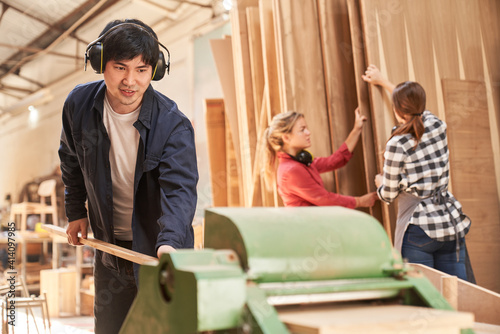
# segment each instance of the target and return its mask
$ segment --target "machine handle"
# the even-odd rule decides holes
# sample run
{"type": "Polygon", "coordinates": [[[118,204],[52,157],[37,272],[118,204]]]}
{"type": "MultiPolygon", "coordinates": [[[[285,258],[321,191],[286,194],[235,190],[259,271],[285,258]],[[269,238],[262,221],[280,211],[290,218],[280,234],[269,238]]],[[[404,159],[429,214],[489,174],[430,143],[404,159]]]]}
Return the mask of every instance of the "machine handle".
{"type": "MultiPolygon", "coordinates": [[[[78,241],[83,244],[105,252],[141,265],[145,264],[152,265],[157,265],[159,262],[157,258],[150,256],[137,252],[112,244],[96,239],[90,237],[86,239],[79,237],[78,241]]],[[[50,233],[58,235],[67,239],[67,235],[65,229],[61,227],[48,224],[42,224],[42,228],[50,233]]]]}

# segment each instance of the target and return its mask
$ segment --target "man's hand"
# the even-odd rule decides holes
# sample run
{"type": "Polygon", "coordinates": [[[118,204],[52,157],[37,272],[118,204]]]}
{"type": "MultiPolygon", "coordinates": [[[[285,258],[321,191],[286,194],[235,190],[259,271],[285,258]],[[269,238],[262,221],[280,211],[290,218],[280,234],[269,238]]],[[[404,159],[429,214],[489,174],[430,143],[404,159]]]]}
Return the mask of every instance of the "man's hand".
{"type": "Polygon", "coordinates": [[[159,247],[157,253],[158,258],[162,257],[161,256],[161,254],[166,253],[176,252],[176,249],[171,246],[167,245],[163,245],[159,247]]]}
{"type": "Polygon", "coordinates": [[[81,235],[81,238],[86,239],[87,239],[88,222],[88,218],[84,218],[70,222],[66,230],[66,234],[68,235],[68,243],[71,245],[84,245],[78,241],[78,234],[80,231],[81,235]]]}

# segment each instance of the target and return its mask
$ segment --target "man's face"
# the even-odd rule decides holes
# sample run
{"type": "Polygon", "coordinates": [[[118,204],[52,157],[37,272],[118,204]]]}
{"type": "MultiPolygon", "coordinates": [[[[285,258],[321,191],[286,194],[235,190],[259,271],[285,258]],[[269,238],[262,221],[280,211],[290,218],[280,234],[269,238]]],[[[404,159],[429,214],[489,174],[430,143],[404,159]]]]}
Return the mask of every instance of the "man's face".
{"type": "Polygon", "coordinates": [[[129,113],[137,109],[142,102],[143,96],[151,81],[152,75],[152,67],[144,63],[141,55],[129,60],[120,60],[122,61],[108,60],[103,74],[107,89],[106,93],[111,106],[115,112],[122,114],[129,113]]]}

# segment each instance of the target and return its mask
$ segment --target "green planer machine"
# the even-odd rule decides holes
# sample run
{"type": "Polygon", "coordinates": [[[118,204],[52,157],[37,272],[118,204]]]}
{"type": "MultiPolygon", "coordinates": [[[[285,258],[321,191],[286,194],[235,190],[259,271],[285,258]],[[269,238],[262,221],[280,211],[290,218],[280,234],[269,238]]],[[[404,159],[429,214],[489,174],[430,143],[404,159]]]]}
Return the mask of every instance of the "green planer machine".
{"type": "MultiPolygon", "coordinates": [[[[426,278],[405,266],[400,255],[393,249],[385,231],[377,220],[363,212],[337,207],[302,207],[298,208],[215,208],[205,211],[205,250],[182,250],[162,256],[158,265],[143,265],[140,269],[138,294],[121,329],[121,334],[152,333],[190,334],[195,333],[263,333],[269,334],[302,333],[359,333],[352,328],[356,325],[360,333],[376,333],[374,324],[367,324],[373,331],[363,329],[362,322],[372,314],[372,318],[395,317],[397,312],[393,307],[410,309],[411,319],[406,326],[418,328],[427,325],[423,331],[399,331],[398,333],[454,333],[458,331],[431,330],[429,326],[451,315],[448,325],[458,326],[460,333],[472,333],[473,320],[468,313],[456,312],[426,278]],[[416,322],[415,307],[428,311],[424,317],[427,322],[416,322]],[[309,323],[297,323],[303,314],[308,314],[309,323]],[[352,315],[356,322],[350,327],[344,322],[352,315]],[[368,307],[369,311],[363,316],[355,315],[368,307]]],[[[390,333],[388,325],[379,333],[390,333]]]]}

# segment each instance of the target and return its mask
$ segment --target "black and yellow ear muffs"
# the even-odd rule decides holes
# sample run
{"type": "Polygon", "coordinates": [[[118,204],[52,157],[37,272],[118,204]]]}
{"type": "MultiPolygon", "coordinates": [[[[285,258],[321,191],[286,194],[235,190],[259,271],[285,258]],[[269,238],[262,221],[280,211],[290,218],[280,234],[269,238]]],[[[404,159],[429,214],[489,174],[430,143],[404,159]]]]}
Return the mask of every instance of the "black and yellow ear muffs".
{"type": "Polygon", "coordinates": [[[159,57],[155,67],[153,70],[152,80],[156,81],[160,80],[164,77],[165,73],[169,74],[170,64],[170,54],[168,49],[162,44],[148,31],[143,26],[130,22],[119,24],[111,28],[98,38],[87,46],[84,58],[86,71],[88,60],[92,68],[97,74],[101,74],[104,72],[103,55],[103,45],[101,41],[111,32],[124,25],[132,25],[137,27],[153,38],[160,46],[166,50],[168,57],[166,62],[163,52],[159,51],[159,57]]]}
{"type": "Polygon", "coordinates": [[[313,161],[313,156],[310,152],[306,150],[302,150],[295,156],[290,155],[294,160],[299,162],[307,166],[310,166],[313,161]]]}

